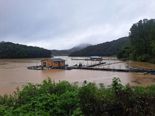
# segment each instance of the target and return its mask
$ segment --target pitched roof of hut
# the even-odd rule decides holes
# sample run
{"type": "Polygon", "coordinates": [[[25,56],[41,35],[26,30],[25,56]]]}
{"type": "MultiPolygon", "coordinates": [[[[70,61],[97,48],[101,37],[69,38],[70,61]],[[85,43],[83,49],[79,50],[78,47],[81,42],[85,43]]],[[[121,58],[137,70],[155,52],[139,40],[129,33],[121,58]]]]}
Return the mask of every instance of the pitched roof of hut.
{"type": "Polygon", "coordinates": [[[51,60],[56,62],[57,61],[66,61],[64,59],[58,58],[47,58],[40,61],[51,60]]]}
{"type": "Polygon", "coordinates": [[[66,61],[64,59],[58,58],[51,58],[51,60],[56,61],[66,61]]]}

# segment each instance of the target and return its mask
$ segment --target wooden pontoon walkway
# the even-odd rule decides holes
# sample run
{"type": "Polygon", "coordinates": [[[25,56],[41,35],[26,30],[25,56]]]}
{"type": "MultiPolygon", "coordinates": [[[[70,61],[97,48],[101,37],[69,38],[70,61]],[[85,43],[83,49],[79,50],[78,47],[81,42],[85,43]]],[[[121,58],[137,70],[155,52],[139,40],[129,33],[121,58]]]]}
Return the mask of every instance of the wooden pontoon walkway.
{"type": "Polygon", "coordinates": [[[85,70],[90,70],[103,71],[107,71],[120,72],[130,72],[141,73],[145,73],[154,74],[155,76],[155,70],[151,70],[141,69],[133,69],[135,68],[131,69],[133,68],[129,69],[118,69],[104,68],[100,68],[86,67],[72,67],[72,69],[76,69],[85,70]]]}

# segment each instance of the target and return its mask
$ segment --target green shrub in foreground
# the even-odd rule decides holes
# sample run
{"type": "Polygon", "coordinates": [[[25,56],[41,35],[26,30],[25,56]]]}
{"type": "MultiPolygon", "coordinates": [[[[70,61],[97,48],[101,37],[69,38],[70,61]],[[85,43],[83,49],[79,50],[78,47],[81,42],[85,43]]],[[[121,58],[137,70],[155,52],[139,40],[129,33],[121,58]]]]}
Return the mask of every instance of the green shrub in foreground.
{"type": "Polygon", "coordinates": [[[118,78],[114,78],[111,87],[106,87],[102,86],[98,87],[92,83],[85,83],[80,87],[76,85],[71,84],[67,81],[63,81],[58,83],[55,83],[50,80],[46,80],[41,84],[36,85],[30,84],[24,86],[22,90],[17,90],[16,93],[10,96],[5,95],[0,97],[0,116],[12,116],[10,115],[19,116],[47,116],[84,116],[82,115],[89,116],[147,116],[155,116],[155,87],[154,85],[147,87],[137,87],[123,86],[118,78]]]}

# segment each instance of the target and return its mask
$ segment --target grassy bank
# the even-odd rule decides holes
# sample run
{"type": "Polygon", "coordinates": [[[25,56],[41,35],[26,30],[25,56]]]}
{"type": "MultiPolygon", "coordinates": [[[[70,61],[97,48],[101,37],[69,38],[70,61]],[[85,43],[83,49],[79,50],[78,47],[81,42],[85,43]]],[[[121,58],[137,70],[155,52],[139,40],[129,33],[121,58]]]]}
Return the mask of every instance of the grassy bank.
{"type": "Polygon", "coordinates": [[[17,90],[15,94],[10,96],[0,96],[0,115],[13,116],[11,115],[18,116],[24,116],[22,115],[31,116],[87,116],[147,116],[155,116],[155,85],[147,87],[137,87],[123,86],[118,78],[114,78],[111,87],[105,87],[102,85],[99,87],[92,83],[83,83],[83,86],[79,87],[80,86],[70,84],[70,83],[65,81],[58,83],[51,82],[51,80],[46,80],[41,84],[37,85],[29,84],[25,86],[22,90],[17,90]]]}

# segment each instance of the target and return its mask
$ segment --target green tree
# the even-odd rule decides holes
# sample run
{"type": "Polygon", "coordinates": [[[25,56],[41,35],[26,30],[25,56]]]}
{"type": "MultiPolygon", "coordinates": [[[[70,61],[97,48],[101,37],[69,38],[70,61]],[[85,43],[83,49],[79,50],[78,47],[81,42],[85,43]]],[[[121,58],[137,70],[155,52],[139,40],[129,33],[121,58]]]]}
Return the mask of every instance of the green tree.
{"type": "Polygon", "coordinates": [[[154,47],[155,37],[155,20],[151,20],[143,19],[145,20],[141,20],[137,23],[132,26],[130,30],[130,36],[129,34],[131,45],[131,46],[133,50],[132,54],[136,57],[135,58],[134,60],[146,61],[153,56],[154,53],[153,52],[155,45],[154,47]]]}

